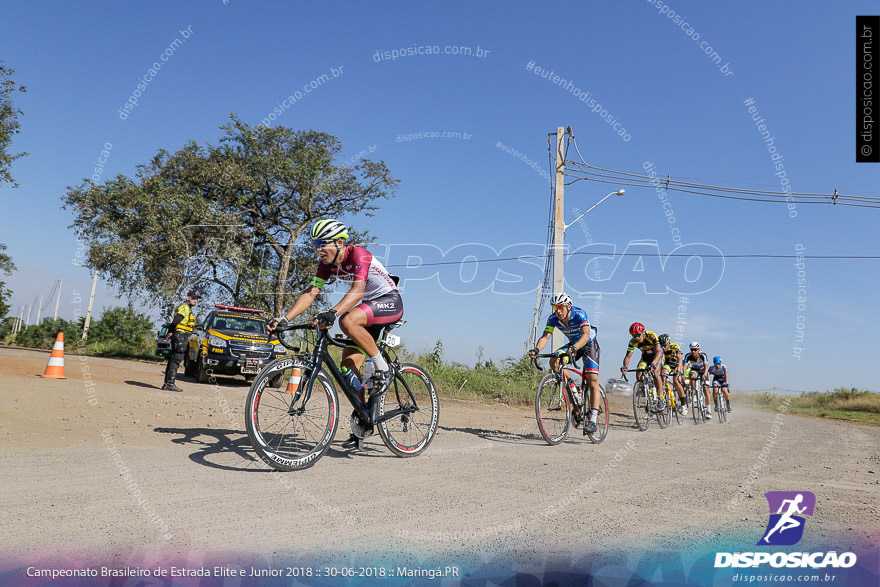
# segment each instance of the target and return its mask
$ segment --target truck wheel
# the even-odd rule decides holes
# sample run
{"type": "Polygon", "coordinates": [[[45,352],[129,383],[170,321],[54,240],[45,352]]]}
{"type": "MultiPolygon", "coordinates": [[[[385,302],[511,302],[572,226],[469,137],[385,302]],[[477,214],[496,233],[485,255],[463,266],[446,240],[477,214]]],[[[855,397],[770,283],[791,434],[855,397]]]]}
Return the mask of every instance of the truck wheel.
{"type": "Polygon", "coordinates": [[[196,363],[196,378],[198,383],[207,383],[209,378],[208,374],[201,356],[199,356],[196,363]]]}
{"type": "Polygon", "coordinates": [[[189,353],[187,352],[184,357],[184,372],[186,376],[190,377],[194,377],[196,374],[196,365],[189,358],[189,353]]]}

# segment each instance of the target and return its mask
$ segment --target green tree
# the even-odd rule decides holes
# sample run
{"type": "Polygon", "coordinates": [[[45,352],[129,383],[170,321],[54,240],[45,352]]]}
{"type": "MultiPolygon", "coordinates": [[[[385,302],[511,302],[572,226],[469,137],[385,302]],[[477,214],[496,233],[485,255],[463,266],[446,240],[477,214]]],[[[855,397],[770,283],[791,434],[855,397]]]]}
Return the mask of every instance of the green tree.
{"type": "MultiPolygon", "coordinates": [[[[11,275],[16,268],[10,256],[4,252],[8,247],[4,244],[0,243],[0,274],[11,275]]],[[[8,303],[13,291],[7,289],[4,281],[0,281],[0,319],[7,316],[10,307],[8,303]]]]}
{"type": "Polygon", "coordinates": [[[20,132],[19,115],[23,113],[14,104],[12,98],[15,93],[24,93],[26,90],[25,86],[17,86],[12,78],[14,70],[3,65],[4,61],[0,60],[0,184],[5,182],[10,183],[15,187],[19,186],[11,174],[8,166],[15,160],[28,154],[24,152],[15,154],[9,152],[13,137],[20,132]]]}
{"type": "MultiPolygon", "coordinates": [[[[194,283],[216,300],[267,308],[277,316],[308,283],[317,260],[307,241],[309,224],[322,217],[371,216],[377,208],[377,199],[394,196],[398,182],[384,163],[361,159],[355,166],[335,163],[343,147],[335,136],[312,130],[298,131],[283,127],[250,126],[232,114],[218,145],[190,142],[173,154],[161,149],[149,164],[139,166],[134,179],[119,175],[98,186],[89,180],[69,189],[63,200],[66,208],[74,209],[74,227],[78,236],[89,244],[86,263],[126,294],[160,299],[164,304],[170,304],[194,283]]],[[[366,237],[366,233],[353,233],[353,240],[366,237]]]]}
{"type": "Polygon", "coordinates": [[[124,345],[136,348],[145,344],[155,337],[155,328],[149,317],[136,311],[130,304],[126,307],[114,307],[104,310],[99,320],[90,327],[88,339],[89,343],[106,342],[117,342],[124,345]]]}

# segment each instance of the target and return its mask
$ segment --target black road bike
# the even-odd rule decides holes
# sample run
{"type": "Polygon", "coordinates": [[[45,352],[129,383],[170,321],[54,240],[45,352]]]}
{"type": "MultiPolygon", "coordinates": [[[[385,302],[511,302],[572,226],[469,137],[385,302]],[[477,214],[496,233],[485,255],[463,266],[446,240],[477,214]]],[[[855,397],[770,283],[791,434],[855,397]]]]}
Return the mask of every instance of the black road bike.
{"type": "Polygon", "coordinates": [[[300,348],[284,341],[284,331],[316,329],[317,340],[311,353],[282,357],[267,364],[253,380],[246,402],[246,427],[250,441],[257,455],[270,466],[279,471],[303,470],[313,465],[328,449],[334,437],[340,418],[340,408],[335,383],[348,399],[354,409],[351,419],[353,433],[362,438],[371,435],[375,427],[386,446],[397,456],[410,457],[422,454],[432,440],[439,423],[439,403],[437,391],[431,378],[423,368],[413,363],[400,363],[391,349],[399,343],[399,338],[388,332],[403,322],[397,322],[382,329],[377,345],[390,368],[390,380],[384,392],[369,395],[366,403],[361,401],[328,351],[330,346],[346,347],[353,343],[349,340],[338,340],[330,337],[329,330],[307,324],[286,326],[277,330],[281,344],[299,354],[300,348]],[[281,379],[279,387],[271,385],[281,379]],[[293,377],[277,377],[282,373],[293,377]]]}
{"type": "MultiPolygon", "coordinates": [[[[633,405],[634,419],[639,430],[644,431],[648,429],[652,417],[656,419],[661,430],[668,427],[671,421],[669,406],[664,394],[659,394],[656,387],[649,369],[643,369],[634,386],[633,391],[633,405]]],[[[640,369],[629,369],[625,372],[638,372],[640,369]]],[[[628,380],[624,372],[623,379],[628,380]]]]}

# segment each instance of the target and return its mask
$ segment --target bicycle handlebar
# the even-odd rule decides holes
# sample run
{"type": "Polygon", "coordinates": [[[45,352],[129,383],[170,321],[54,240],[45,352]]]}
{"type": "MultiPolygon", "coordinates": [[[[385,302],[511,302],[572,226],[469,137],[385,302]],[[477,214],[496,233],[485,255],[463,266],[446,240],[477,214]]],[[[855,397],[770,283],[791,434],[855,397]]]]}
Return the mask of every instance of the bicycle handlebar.
{"type": "Polygon", "coordinates": [[[281,335],[285,332],[295,330],[304,330],[312,327],[311,324],[288,324],[284,326],[278,325],[273,329],[272,334],[277,336],[279,343],[286,348],[295,352],[300,351],[299,347],[293,347],[286,342],[281,335]]]}
{"type": "Polygon", "coordinates": [[[544,370],[539,364],[537,360],[539,358],[552,358],[556,357],[557,358],[562,357],[567,355],[565,353],[559,354],[554,352],[550,353],[536,354],[532,357],[532,361],[535,366],[538,370],[542,371],[544,370]]]}
{"type": "Polygon", "coordinates": [[[621,370],[621,371],[623,378],[624,381],[628,381],[628,378],[626,377],[626,373],[630,372],[634,372],[641,371],[638,369],[628,369],[625,371],[621,370]]]}

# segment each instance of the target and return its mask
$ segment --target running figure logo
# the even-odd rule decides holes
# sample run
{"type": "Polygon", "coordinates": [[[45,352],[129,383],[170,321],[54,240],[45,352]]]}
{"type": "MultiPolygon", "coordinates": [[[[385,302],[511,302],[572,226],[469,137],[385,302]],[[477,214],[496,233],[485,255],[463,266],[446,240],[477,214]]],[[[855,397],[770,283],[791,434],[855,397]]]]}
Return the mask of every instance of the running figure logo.
{"type": "Polygon", "coordinates": [[[816,500],[814,493],[803,491],[798,492],[784,491],[772,491],[765,493],[770,511],[770,516],[765,534],[756,545],[766,545],[783,546],[794,545],[802,539],[805,522],[803,515],[813,516],[816,500]]]}

